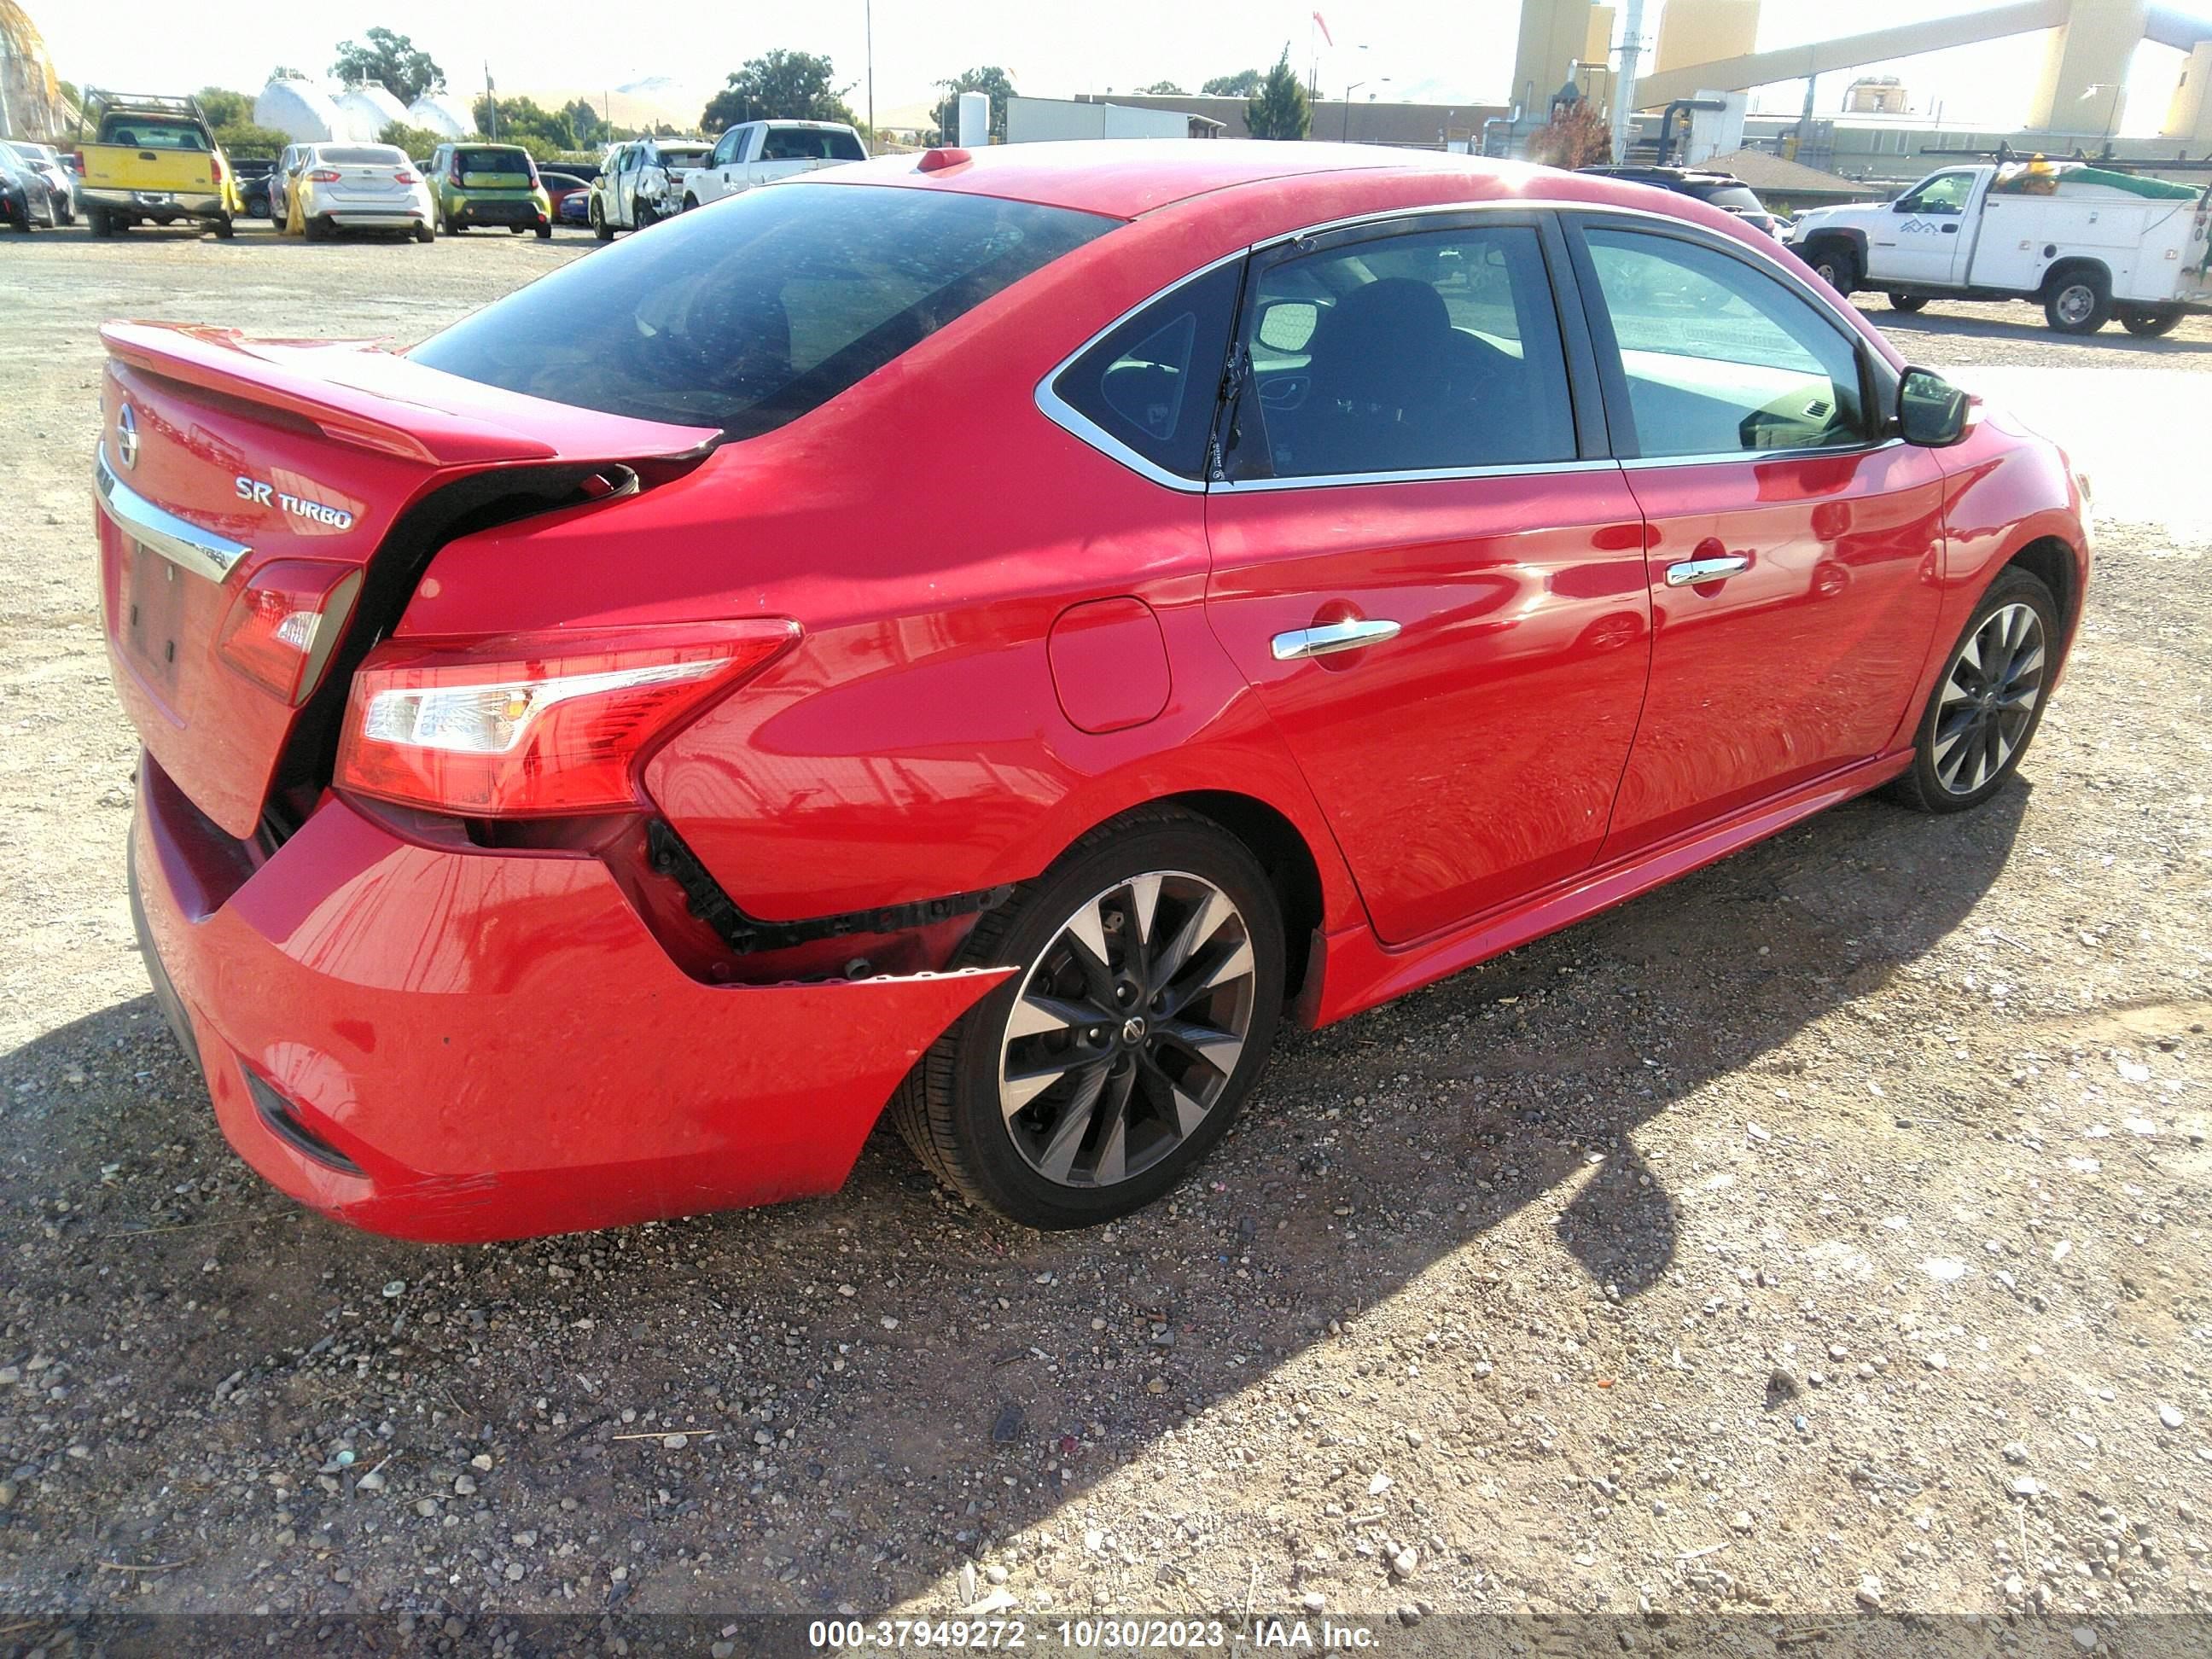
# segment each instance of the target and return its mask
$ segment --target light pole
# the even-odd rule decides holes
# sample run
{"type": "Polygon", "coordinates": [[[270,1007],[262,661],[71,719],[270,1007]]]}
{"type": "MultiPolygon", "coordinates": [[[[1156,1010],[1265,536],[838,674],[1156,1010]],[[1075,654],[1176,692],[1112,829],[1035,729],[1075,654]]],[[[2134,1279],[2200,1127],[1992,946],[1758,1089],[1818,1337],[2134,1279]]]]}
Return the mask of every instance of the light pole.
{"type": "Polygon", "coordinates": [[[867,113],[870,143],[875,143],[876,138],[873,105],[872,0],[864,0],[864,32],[867,113]]]}
{"type": "MultiPolygon", "coordinates": [[[[1340,133],[1340,142],[1348,142],[1349,110],[1351,106],[1352,92],[1370,82],[1363,81],[1354,82],[1348,86],[1345,96],[1343,115],[1340,133]]],[[[1376,84],[1387,84],[1391,77],[1384,76],[1376,78],[1376,84]]],[[[1370,94],[1370,103],[1376,95],[1370,94]]]]}

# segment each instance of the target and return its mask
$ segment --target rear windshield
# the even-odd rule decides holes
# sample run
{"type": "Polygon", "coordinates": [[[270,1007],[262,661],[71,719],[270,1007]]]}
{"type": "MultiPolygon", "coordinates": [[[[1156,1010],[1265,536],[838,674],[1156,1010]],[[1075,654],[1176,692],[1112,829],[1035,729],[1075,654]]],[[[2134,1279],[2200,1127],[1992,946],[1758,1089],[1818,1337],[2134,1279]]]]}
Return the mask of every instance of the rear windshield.
{"type": "Polygon", "coordinates": [[[764,135],[763,159],[767,161],[793,160],[859,161],[867,159],[856,135],[843,130],[771,129],[764,135]]]}
{"type": "Polygon", "coordinates": [[[533,168],[526,152],[510,149],[464,148],[456,151],[456,159],[463,173],[529,174],[533,168]]]}
{"type": "Polygon", "coordinates": [[[378,146],[359,146],[356,147],[321,147],[315,152],[318,161],[334,165],[364,165],[393,167],[408,165],[408,161],[403,152],[395,147],[378,146]]]}
{"type": "Polygon", "coordinates": [[[209,148],[207,138],[196,125],[117,114],[102,122],[101,143],[147,149],[205,152],[209,148]]]}
{"type": "Polygon", "coordinates": [[[658,151],[662,165],[690,167],[702,166],[709,152],[708,147],[680,148],[659,146],[658,151]]]}
{"type": "Polygon", "coordinates": [[[755,190],[706,210],[686,214],[553,273],[426,341],[410,355],[416,362],[507,390],[632,417],[716,428],[738,439],[769,430],[815,409],[1005,288],[1112,228],[1115,221],[1087,213],[977,196],[893,187],[784,185],[755,190]]]}
{"type": "Polygon", "coordinates": [[[1727,210],[1741,213],[1759,213],[1764,211],[1762,204],[1751,188],[1740,185],[1699,188],[1695,193],[1708,204],[1727,210]]]}

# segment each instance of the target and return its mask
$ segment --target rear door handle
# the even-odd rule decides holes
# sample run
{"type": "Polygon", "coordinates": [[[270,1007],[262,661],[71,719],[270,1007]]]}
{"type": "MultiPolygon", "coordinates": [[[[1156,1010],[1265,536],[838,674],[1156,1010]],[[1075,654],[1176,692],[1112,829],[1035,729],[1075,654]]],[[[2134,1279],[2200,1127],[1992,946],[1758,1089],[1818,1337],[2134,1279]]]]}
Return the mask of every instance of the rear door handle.
{"type": "Polygon", "coordinates": [[[1272,656],[1278,661],[1304,659],[1363,647],[1394,638],[1401,631],[1397,621],[1377,618],[1358,618],[1279,633],[1271,641],[1272,656]]]}
{"type": "Polygon", "coordinates": [[[1696,586],[1741,573],[1749,568],[1751,561],[1747,556],[1730,555],[1695,559],[1670,564],[1666,570],[1666,582],[1670,588],[1696,586]]]}

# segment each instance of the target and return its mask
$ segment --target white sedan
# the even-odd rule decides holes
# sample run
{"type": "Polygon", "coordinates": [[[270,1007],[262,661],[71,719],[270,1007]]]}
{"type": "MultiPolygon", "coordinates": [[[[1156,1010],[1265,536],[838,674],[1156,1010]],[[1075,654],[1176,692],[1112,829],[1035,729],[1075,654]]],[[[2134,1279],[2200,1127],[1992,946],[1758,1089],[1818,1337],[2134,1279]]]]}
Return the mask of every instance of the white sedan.
{"type": "Polygon", "coordinates": [[[388,145],[326,143],[301,146],[296,172],[291,177],[290,190],[296,194],[301,229],[307,240],[320,240],[340,229],[377,228],[409,230],[419,242],[434,240],[435,215],[428,185],[409,157],[398,148],[388,145]]]}

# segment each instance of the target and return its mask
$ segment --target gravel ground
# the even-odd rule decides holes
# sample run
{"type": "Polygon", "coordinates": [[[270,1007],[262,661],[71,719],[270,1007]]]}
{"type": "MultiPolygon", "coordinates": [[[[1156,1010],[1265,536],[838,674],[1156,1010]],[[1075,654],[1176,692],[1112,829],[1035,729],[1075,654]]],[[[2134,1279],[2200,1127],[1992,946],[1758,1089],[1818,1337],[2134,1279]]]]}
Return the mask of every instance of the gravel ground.
{"type": "Polygon", "coordinates": [[[590,246],[481,236],[425,247],[71,234],[0,246],[0,446],[18,459],[0,527],[0,939],[6,940],[0,1290],[0,1650],[58,1616],[116,1610],[295,1614],[930,1611],[1423,1613],[1955,1611],[2094,1644],[2128,1613],[2212,1612],[2212,1262],[2207,1243],[2212,533],[2191,497],[2206,447],[2211,325],[2192,321],[2166,342],[2058,340],[2024,306],[1875,314],[1917,360],[2015,391],[2099,474],[2100,568],[2081,648],[2019,782],[1963,820],[1856,803],[1607,916],[1283,1049],[1237,1132],[1174,1200],[1107,1231],[1045,1237],[950,1202],[886,1134],[830,1200],[551,1242],[449,1250],[371,1239],[299,1212],[232,1157],[146,991],[123,895],[133,743],[105,682],[88,490],[100,319],[118,313],[221,321],[272,333],[419,335],[590,246]]]}

